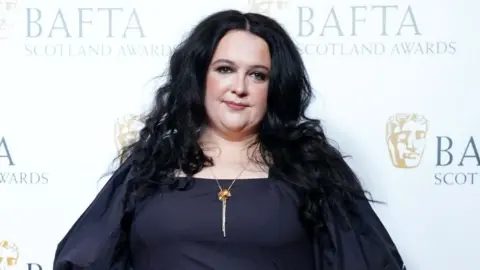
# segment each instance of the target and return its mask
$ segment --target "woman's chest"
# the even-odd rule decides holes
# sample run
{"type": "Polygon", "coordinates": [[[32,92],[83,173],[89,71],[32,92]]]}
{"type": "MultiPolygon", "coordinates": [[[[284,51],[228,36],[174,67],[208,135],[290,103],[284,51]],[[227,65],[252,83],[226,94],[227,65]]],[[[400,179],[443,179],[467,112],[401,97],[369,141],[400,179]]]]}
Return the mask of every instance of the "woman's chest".
{"type": "MultiPolygon", "coordinates": [[[[305,240],[306,236],[298,217],[297,205],[293,196],[276,184],[268,180],[250,180],[238,181],[231,187],[231,196],[226,202],[225,207],[218,198],[219,188],[214,180],[200,180],[192,189],[185,191],[177,191],[164,193],[148,200],[136,215],[132,228],[133,235],[139,238],[144,244],[151,245],[158,243],[190,241],[221,242],[255,245],[269,247],[283,246],[305,240]],[[225,219],[226,238],[224,238],[222,228],[225,219]]],[[[226,188],[231,183],[222,183],[226,188]]]]}

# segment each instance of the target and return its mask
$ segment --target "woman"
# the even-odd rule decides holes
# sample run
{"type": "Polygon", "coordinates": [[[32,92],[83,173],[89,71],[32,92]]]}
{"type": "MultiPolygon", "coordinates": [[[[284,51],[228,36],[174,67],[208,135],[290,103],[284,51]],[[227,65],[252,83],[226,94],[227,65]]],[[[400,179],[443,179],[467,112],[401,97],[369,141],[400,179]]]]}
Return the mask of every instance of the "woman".
{"type": "Polygon", "coordinates": [[[138,140],[124,150],[121,156],[124,161],[100,193],[59,244],[55,257],[54,270],[81,269],[95,270],[116,269],[195,270],[199,269],[248,270],[331,270],[335,269],[358,270],[402,269],[403,262],[386,230],[372,209],[355,175],[338,152],[327,140],[319,121],[306,118],[305,113],[312,96],[312,90],[301,58],[293,42],[281,26],[270,18],[258,14],[224,11],[212,15],[202,21],[172,55],[167,82],[158,89],[153,110],[149,114],[138,140]]]}

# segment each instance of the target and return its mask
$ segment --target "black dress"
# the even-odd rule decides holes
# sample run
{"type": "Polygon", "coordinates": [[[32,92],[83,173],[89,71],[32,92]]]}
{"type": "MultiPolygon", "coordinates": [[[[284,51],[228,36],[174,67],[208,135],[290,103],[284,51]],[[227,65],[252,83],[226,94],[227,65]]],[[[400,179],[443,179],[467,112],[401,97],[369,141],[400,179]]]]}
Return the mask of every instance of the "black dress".
{"type": "MultiPolygon", "coordinates": [[[[135,215],[131,230],[130,247],[134,270],[147,270],[162,269],[169,270],[281,270],[314,270],[312,244],[301,225],[297,215],[295,199],[274,181],[267,179],[244,179],[236,181],[231,189],[232,197],[227,201],[226,221],[226,238],[222,231],[222,205],[217,196],[219,189],[215,179],[195,179],[194,187],[186,191],[164,192],[162,196],[156,196],[146,202],[135,215]]],[[[227,187],[231,184],[231,180],[219,180],[222,186],[227,187]]]]}
{"type": "MultiPolygon", "coordinates": [[[[131,178],[131,164],[125,163],[114,174],[92,203],[75,223],[58,245],[53,266],[53,270],[154,270],[274,270],[397,270],[406,269],[393,242],[368,202],[359,200],[358,208],[363,215],[359,217],[353,229],[346,229],[338,225],[339,215],[330,216],[328,237],[308,238],[298,220],[296,198],[284,185],[273,179],[257,179],[239,180],[232,186],[232,196],[227,203],[227,222],[225,239],[221,229],[221,204],[217,197],[218,188],[216,181],[208,179],[196,179],[194,187],[187,191],[164,192],[162,196],[155,196],[138,205],[128,202],[125,210],[123,202],[126,184],[131,178]],[[127,242],[123,237],[124,227],[129,227],[127,242]],[[319,239],[329,239],[327,244],[319,239]]],[[[226,188],[230,183],[227,179],[220,183],[226,188]]]]}

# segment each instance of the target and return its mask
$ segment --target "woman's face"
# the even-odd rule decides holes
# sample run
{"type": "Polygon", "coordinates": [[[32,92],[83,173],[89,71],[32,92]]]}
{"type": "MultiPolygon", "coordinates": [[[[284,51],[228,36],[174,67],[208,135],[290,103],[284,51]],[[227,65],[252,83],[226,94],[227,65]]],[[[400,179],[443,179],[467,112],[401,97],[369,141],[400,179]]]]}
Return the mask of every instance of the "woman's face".
{"type": "Polygon", "coordinates": [[[256,132],[259,124],[266,112],[269,77],[271,66],[271,61],[269,49],[267,43],[259,37],[245,31],[231,31],[222,38],[217,47],[207,73],[205,105],[211,127],[230,137],[241,139],[256,132]]]}

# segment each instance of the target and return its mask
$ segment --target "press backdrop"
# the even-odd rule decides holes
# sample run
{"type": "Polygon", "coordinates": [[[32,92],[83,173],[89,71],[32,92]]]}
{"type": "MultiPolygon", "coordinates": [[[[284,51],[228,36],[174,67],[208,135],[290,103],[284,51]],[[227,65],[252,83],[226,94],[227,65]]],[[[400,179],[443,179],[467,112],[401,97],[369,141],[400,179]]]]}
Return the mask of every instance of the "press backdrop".
{"type": "Polygon", "coordinates": [[[323,120],[328,136],[338,143],[343,153],[351,155],[349,161],[376,199],[386,202],[387,206],[375,206],[376,211],[394,239],[410,270],[478,270],[480,264],[479,247],[480,144],[479,67],[480,61],[478,31],[480,2],[471,0],[445,1],[421,0],[410,1],[338,0],[261,1],[235,0],[118,1],[0,0],[0,242],[0,269],[50,269],[57,243],[91,201],[105,181],[99,178],[109,169],[118,147],[128,141],[142,125],[139,116],[149,107],[157,76],[163,72],[171,50],[192,26],[209,13],[228,8],[265,13],[277,18],[288,30],[299,45],[317,94],[309,114],[323,120]],[[18,258],[5,265],[7,257],[18,258]]]}

